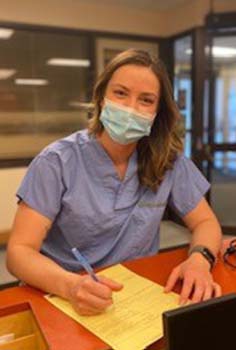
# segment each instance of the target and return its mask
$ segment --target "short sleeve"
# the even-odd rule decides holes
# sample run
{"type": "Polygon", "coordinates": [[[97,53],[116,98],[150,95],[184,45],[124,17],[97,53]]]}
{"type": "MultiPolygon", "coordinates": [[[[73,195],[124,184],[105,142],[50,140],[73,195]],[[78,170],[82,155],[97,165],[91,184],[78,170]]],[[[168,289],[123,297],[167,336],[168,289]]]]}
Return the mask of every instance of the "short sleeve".
{"type": "Polygon", "coordinates": [[[169,205],[180,217],[184,216],[194,209],[203,197],[210,187],[209,183],[191,160],[184,157],[185,156],[180,156],[176,161],[173,171],[173,183],[169,198],[169,205]]]}
{"type": "Polygon", "coordinates": [[[19,199],[22,200],[33,209],[37,211],[51,220],[54,220],[56,216],[60,210],[61,205],[61,201],[64,190],[61,165],[60,164],[60,160],[55,156],[50,158],[40,155],[34,159],[30,165],[26,174],[16,194],[19,199]]]}

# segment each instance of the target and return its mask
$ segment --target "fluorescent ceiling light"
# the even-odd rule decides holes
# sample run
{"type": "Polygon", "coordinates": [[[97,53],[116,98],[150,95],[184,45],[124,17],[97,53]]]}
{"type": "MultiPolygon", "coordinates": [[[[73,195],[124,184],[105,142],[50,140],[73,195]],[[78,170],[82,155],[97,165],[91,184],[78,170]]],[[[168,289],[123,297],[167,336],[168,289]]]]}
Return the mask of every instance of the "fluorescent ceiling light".
{"type": "Polygon", "coordinates": [[[71,101],[69,102],[69,106],[83,110],[92,110],[94,108],[94,104],[89,102],[87,104],[87,102],[71,101]]]}
{"type": "Polygon", "coordinates": [[[0,69],[0,80],[4,80],[9,78],[15,74],[16,72],[16,70],[12,69],[0,69]]]}
{"type": "MultiPolygon", "coordinates": [[[[236,56],[236,48],[228,47],[221,47],[213,46],[212,51],[214,57],[232,57],[236,56]]],[[[206,49],[208,54],[209,51],[209,47],[206,49]]]]}
{"type": "Polygon", "coordinates": [[[185,52],[186,54],[191,55],[192,53],[192,49],[188,48],[190,49],[186,49],[185,52]]]}
{"type": "Polygon", "coordinates": [[[33,79],[21,78],[17,78],[19,79],[15,79],[15,84],[18,85],[26,85],[43,86],[48,85],[48,81],[44,79],[33,79]]]}
{"type": "Polygon", "coordinates": [[[13,29],[5,28],[0,28],[0,39],[8,39],[13,35],[14,31],[13,29]]]}
{"type": "MultiPolygon", "coordinates": [[[[214,57],[219,58],[228,58],[235,57],[236,55],[236,48],[228,47],[223,47],[213,46],[212,49],[212,53],[214,57]]],[[[192,55],[192,49],[187,49],[185,52],[190,55],[191,53],[192,55]]],[[[209,47],[206,47],[205,51],[207,55],[208,53],[209,55],[209,47]]]]}
{"type": "Polygon", "coordinates": [[[49,65],[62,66],[81,67],[89,67],[90,65],[90,60],[84,59],[76,59],[58,58],[52,58],[47,61],[48,66],[49,65]]]}

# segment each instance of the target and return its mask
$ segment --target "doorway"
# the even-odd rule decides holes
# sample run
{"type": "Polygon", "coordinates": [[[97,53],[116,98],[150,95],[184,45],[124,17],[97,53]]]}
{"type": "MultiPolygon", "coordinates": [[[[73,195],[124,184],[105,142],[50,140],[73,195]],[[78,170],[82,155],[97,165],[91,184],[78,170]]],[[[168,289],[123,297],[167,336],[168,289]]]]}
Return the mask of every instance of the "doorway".
{"type": "Polygon", "coordinates": [[[207,28],[202,29],[182,34],[172,39],[173,55],[173,81],[175,98],[181,112],[185,129],[185,156],[192,158],[211,184],[211,189],[208,195],[209,202],[219,220],[225,234],[236,235],[236,33],[224,30],[210,30],[206,38],[207,28]],[[198,52],[202,50],[202,54],[198,52]]]}
{"type": "Polygon", "coordinates": [[[210,195],[210,203],[218,218],[225,234],[236,234],[236,34],[224,33],[220,34],[210,34],[208,50],[209,50],[209,77],[208,92],[205,90],[205,102],[208,106],[208,114],[204,117],[208,119],[208,127],[206,121],[204,127],[204,139],[207,144],[207,149],[209,158],[206,162],[207,172],[207,176],[212,185],[210,195]],[[209,95],[208,102],[206,99],[209,95]]]}

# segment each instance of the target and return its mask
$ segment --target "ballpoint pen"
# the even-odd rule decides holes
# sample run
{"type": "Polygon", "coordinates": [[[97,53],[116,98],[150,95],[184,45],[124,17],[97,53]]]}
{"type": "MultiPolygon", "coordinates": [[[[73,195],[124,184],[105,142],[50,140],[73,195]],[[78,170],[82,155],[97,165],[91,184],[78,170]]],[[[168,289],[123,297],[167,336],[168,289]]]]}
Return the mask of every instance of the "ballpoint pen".
{"type": "Polygon", "coordinates": [[[78,249],[74,247],[71,250],[75,258],[82,266],[85,270],[91,277],[94,281],[99,282],[99,281],[93,269],[85,257],[80,253],[78,249]]]}

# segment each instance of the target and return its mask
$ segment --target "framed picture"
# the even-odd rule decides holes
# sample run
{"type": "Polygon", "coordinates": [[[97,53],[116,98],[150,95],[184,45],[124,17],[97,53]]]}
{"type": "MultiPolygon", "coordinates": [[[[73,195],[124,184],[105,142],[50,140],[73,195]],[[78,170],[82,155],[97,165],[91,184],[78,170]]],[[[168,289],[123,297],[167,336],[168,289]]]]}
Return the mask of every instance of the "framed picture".
{"type": "Polygon", "coordinates": [[[147,52],[157,57],[158,55],[158,44],[156,43],[143,41],[129,40],[125,40],[105,38],[98,38],[96,41],[96,69],[97,75],[101,74],[108,62],[116,55],[122,51],[132,48],[149,51],[147,52]]]}

